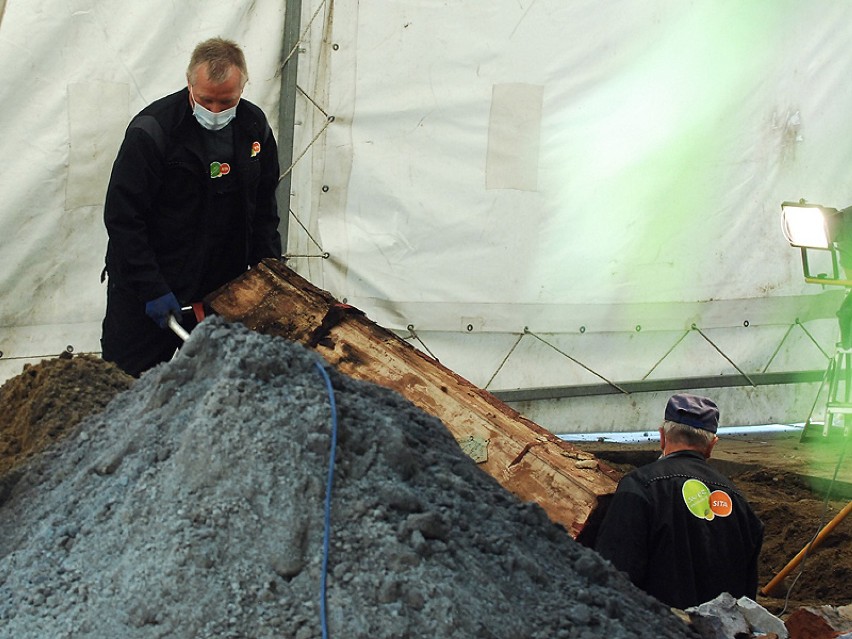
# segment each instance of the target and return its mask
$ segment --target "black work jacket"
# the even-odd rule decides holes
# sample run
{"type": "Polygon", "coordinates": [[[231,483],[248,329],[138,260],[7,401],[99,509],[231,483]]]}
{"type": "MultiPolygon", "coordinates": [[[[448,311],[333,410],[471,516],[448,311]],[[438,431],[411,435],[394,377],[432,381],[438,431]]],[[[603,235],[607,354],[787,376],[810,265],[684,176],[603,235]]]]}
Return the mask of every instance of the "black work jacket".
{"type": "Polygon", "coordinates": [[[669,606],[682,609],[711,600],[724,591],[737,598],[744,596],[755,598],[757,587],[757,564],[763,538],[763,525],[744,498],[730,481],[711,467],[700,453],[693,451],[678,451],[632,471],[622,478],[608,508],[595,541],[595,549],[618,568],[627,573],[633,583],[669,606]]]}
{"type": "MultiPolygon", "coordinates": [[[[197,301],[211,290],[201,290],[205,265],[210,256],[205,254],[205,214],[212,196],[210,166],[207,162],[203,137],[207,131],[195,120],[189,103],[188,90],[184,88],[149,105],[131,121],[113,167],[105,202],[104,217],[109,239],[105,266],[112,285],[130,288],[143,303],[172,291],[182,303],[197,301]]],[[[261,109],[247,100],[240,100],[234,121],[234,158],[232,170],[238,178],[241,236],[233,238],[244,251],[245,266],[250,267],[266,257],[281,257],[281,247],[275,191],[279,176],[277,148],[273,134],[261,109]]]]}

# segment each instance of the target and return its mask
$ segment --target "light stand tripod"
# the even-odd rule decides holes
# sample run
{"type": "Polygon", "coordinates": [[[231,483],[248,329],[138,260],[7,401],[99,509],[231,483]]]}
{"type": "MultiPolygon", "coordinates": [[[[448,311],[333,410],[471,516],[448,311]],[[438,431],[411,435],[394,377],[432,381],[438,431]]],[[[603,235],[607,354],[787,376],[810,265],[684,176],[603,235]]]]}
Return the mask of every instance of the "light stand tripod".
{"type": "MultiPolygon", "coordinates": [[[[839,431],[841,426],[836,424],[838,416],[842,416],[842,424],[843,436],[849,436],[849,426],[846,422],[846,415],[852,415],[852,348],[843,347],[842,342],[838,342],[833,356],[829,361],[823,382],[820,388],[820,393],[827,381],[828,385],[828,394],[825,411],[825,418],[822,425],[821,434],[823,438],[829,438],[839,431]]],[[[804,442],[817,424],[811,421],[810,416],[805,425],[800,441],[804,442]]]]}
{"type": "Polygon", "coordinates": [[[837,344],[834,356],[829,362],[827,373],[829,384],[828,397],[826,407],[826,412],[822,435],[827,438],[832,435],[835,425],[835,421],[838,416],[842,417],[843,429],[843,436],[849,436],[849,426],[846,415],[852,415],[852,360],[852,347],[842,341],[837,344]]]}

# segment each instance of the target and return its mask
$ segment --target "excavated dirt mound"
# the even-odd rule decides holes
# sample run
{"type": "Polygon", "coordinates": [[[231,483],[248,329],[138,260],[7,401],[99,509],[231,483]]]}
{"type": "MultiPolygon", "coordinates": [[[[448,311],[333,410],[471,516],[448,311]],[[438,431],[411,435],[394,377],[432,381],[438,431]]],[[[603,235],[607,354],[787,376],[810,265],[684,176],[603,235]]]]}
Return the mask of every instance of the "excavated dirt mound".
{"type": "Polygon", "coordinates": [[[95,356],[64,354],[58,358],[44,360],[38,364],[25,366],[21,374],[9,380],[0,387],[0,475],[13,469],[76,426],[81,420],[102,410],[116,394],[130,387],[134,379],[115,366],[95,356]]]}
{"type": "MultiPolygon", "coordinates": [[[[176,359],[145,374],[104,408],[4,475],[0,501],[0,638],[196,638],[320,637],[324,624],[331,638],[557,638],[688,637],[691,631],[666,608],[637,589],[595,553],[577,544],[536,505],[519,502],[466,456],[443,425],[392,391],[349,378],[323,366],[316,354],[300,346],[212,318],[199,325],[176,359]],[[324,506],[330,484],[330,508],[324,506]]],[[[10,393],[22,406],[3,406],[0,415],[27,405],[23,396],[10,393]]]]}

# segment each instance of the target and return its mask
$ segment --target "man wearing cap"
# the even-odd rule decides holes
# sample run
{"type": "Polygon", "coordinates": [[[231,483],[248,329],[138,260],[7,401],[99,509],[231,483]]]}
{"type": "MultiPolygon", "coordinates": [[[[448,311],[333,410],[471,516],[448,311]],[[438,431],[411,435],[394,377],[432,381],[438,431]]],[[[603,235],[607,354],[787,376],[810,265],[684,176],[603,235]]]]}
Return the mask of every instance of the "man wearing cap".
{"type": "Polygon", "coordinates": [[[706,462],[717,441],[719,409],[711,399],[687,394],[679,394],[670,397],[665,410],[665,420],[659,429],[662,454],[660,458],[625,475],[617,487],[596,536],[594,547],[601,555],[627,574],[633,583],[669,606],[682,609],[711,600],[725,591],[737,598],[744,596],[755,598],[758,584],[757,563],[763,537],[763,524],[731,482],[706,462]]]}

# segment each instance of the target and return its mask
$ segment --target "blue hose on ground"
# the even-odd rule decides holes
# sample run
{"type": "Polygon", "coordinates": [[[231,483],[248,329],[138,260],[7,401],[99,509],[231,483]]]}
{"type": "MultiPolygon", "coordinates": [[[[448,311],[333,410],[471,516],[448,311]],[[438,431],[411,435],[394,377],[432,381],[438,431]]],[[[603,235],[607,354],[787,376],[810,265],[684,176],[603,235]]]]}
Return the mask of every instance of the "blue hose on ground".
{"type": "Polygon", "coordinates": [[[336,452],[338,423],[334,390],[329,375],[320,361],[315,361],[316,365],[324,379],[328,394],[331,412],[331,442],[325,501],[323,551],[320,587],[320,608],[322,635],[323,639],[328,639],[327,609],[326,611],[327,578],[330,532],[331,500],[336,452]]]}

